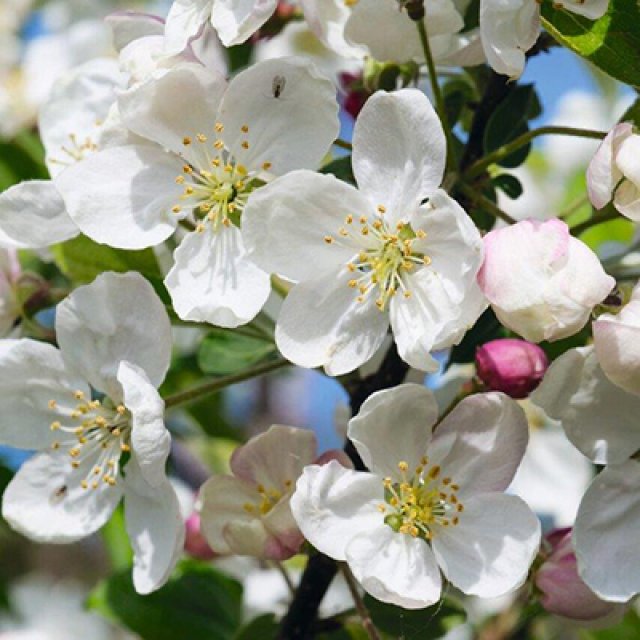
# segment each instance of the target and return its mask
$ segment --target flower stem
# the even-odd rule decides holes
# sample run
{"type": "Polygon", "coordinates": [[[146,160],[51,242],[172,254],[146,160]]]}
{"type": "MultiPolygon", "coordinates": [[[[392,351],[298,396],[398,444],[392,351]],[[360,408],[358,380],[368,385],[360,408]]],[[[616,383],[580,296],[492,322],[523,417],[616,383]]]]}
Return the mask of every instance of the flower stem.
{"type": "Polygon", "coordinates": [[[542,135],[563,135],[567,136],[588,138],[601,140],[606,136],[606,132],[562,126],[545,126],[527,132],[518,137],[487,155],[482,158],[469,167],[465,174],[465,179],[473,178],[485,171],[490,165],[500,161],[528,143],[535,138],[542,135]]]}
{"type": "Polygon", "coordinates": [[[179,392],[165,398],[165,404],[166,408],[171,408],[194,401],[217,392],[229,386],[264,374],[281,368],[290,364],[286,359],[278,359],[248,369],[240,373],[217,378],[194,387],[185,391],[179,392]]]}
{"type": "Polygon", "coordinates": [[[614,209],[608,209],[602,212],[597,213],[589,219],[576,225],[570,229],[572,235],[577,236],[594,226],[620,218],[619,213],[614,209]]]}
{"type": "Polygon", "coordinates": [[[486,211],[495,217],[509,224],[515,224],[517,221],[491,201],[491,200],[471,187],[465,184],[459,184],[458,187],[465,195],[469,197],[472,203],[481,205],[486,211]]]}
{"type": "Polygon", "coordinates": [[[380,636],[375,626],[368,610],[358,590],[358,586],[356,580],[347,564],[341,564],[341,569],[354,602],[357,611],[361,619],[362,625],[364,629],[367,633],[370,640],[381,640],[380,636]]]}

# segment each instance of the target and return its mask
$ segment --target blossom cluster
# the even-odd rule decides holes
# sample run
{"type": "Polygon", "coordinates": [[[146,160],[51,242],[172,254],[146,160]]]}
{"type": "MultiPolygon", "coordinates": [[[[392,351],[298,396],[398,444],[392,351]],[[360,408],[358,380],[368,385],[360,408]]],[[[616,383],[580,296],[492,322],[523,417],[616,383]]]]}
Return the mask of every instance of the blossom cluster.
{"type": "MultiPolygon", "coordinates": [[[[480,0],[478,25],[468,29],[465,1],[303,0],[286,6],[275,1],[175,0],[166,17],[120,11],[107,18],[117,56],[91,59],[59,75],[37,115],[49,178],[26,179],[0,193],[0,444],[36,452],[21,466],[3,494],[2,516],[15,530],[38,542],[69,543],[93,534],[109,521],[121,500],[133,557],[133,584],[140,595],[153,592],[167,583],[184,549],[205,558],[239,554],[281,562],[313,548],[342,565],[364,591],[380,601],[411,610],[439,603],[449,583],[467,596],[495,597],[532,589],[548,612],[580,620],[614,620],[640,590],[640,553],[630,532],[640,527],[640,436],[635,413],[640,407],[640,284],[629,290],[618,284],[600,255],[561,217],[481,224],[476,214],[481,202],[497,217],[506,217],[484,193],[492,176],[490,153],[476,184],[463,186],[471,169],[459,160],[461,143],[444,110],[435,68],[489,64],[494,74],[517,79],[540,32],[540,5],[516,0],[480,0]],[[166,412],[184,399],[159,391],[172,367],[172,323],[241,333],[267,317],[279,363],[321,370],[348,389],[354,413],[347,425],[345,450],[320,451],[313,430],[277,424],[253,437],[231,454],[228,474],[214,474],[198,489],[196,521],[185,518],[168,463],[173,445],[166,412]],[[604,465],[582,496],[573,528],[542,537],[541,519],[513,487],[530,447],[533,414],[559,423],[571,444],[595,465],[604,465]],[[127,262],[121,272],[101,268],[56,300],[51,283],[23,268],[18,256],[44,255],[80,240],[122,256],[146,254],[160,265],[157,279],[127,262]],[[475,342],[475,370],[445,410],[423,382],[488,319],[501,330],[475,342]],[[342,142],[339,78],[364,73],[351,143],[342,142]],[[225,49],[253,39],[262,55],[245,69],[231,71],[225,49]],[[348,173],[335,171],[334,145],[350,151],[348,173]],[[48,327],[33,318],[55,302],[55,321],[48,327]],[[318,53],[305,56],[299,38],[315,38],[318,53]],[[275,18],[284,22],[277,36],[261,44],[275,18]],[[427,68],[434,102],[422,89],[427,68]],[[391,67],[398,73],[390,85],[382,80],[391,67]]],[[[586,173],[588,196],[595,209],[613,206],[615,216],[640,222],[640,138],[631,122],[621,122],[604,138],[586,173]]],[[[594,21],[607,11],[608,0],[564,1],[563,9],[594,21]]]]}

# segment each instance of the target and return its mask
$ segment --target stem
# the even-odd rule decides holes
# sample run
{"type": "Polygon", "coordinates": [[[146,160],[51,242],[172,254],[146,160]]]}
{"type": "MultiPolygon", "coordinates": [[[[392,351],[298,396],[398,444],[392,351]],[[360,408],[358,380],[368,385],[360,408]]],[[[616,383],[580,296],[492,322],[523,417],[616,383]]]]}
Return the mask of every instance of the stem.
{"type": "Polygon", "coordinates": [[[488,198],[471,187],[460,183],[459,188],[470,200],[471,204],[479,204],[487,211],[496,218],[500,219],[509,224],[515,224],[517,221],[501,209],[488,198]]]}
{"type": "Polygon", "coordinates": [[[342,564],[341,569],[344,575],[348,587],[355,604],[356,609],[361,619],[363,627],[367,633],[370,640],[381,640],[380,636],[375,626],[368,610],[359,592],[357,583],[352,573],[347,564],[342,564]]]}
{"type": "Polygon", "coordinates": [[[287,360],[281,359],[255,366],[240,373],[222,377],[206,382],[191,389],[168,396],[165,400],[165,404],[166,408],[170,408],[190,402],[212,394],[232,385],[264,374],[281,368],[290,364],[287,360]]]}
{"type": "Polygon", "coordinates": [[[444,100],[438,81],[438,77],[432,54],[424,20],[419,18],[416,22],[428,70],[429,80],[436,104],[436,109],[440,118],[447,142],[447,166],[450,170],[454,170],[453,146],[451,136],[451,132],[448,125],[444,100]]]}
{"type": "Polygon", "coordinates": [[[576,225],[570,229],[572,235],[577,236],[594,226],[617,219],[620,217],[619,213],[615,210],[607,210],[600,213],[596,213],[593,217],[581,223],[576,225]]]}
{"type": "Polygon", "coordinates": [[[465,174],[465,178],[469,179],[475,177],[485,171],[490,165],[500,161],[528,143],[538,136],[552,134],[603,140],[607,132],[560,126],[545,126],[527,132],[504,145],[472,164],[465,174]]]}
{"type": "Polygon", "coordinates": [[[353,147],[351,143],[347,141],[340,139],[336,139],[333,143],[333,145],[338,147],[341,148],[351,151],[353,147]]]}
{"type": "Polygon", "coordinates": [[[291,595],[295,595],[295,586],[291,577],[285,566],[280,561],[274,561],[273,566],[278,570],[286,584],[289,592],[291,595]]]}

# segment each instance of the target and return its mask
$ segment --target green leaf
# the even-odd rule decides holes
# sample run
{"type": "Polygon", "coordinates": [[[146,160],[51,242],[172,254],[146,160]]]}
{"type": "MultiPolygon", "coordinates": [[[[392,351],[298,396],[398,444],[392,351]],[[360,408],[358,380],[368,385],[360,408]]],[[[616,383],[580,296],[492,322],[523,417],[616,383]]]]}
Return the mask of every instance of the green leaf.
{"type": "Polygon", "coordinates": [[[221,329],[214,329],[206,337],[201,344],[198,355],[198,363],[201,370],[205,373],[216,375],[223,375],[237,372],[259,362],[271,354],[275,352],[275,344],[257,337],[251,337],[238,332],[221,329]]]}
{"type": "Polygon", "coordinates": [[[631,86],[640,87],[640,7],[637,0],[611,0],[606,14],[600,19],[593,21],[562,9],[556,8],[551,0],[545,0],[541,7],[543,25],[556,40],[616,79],[631,86]]]}
{"type": "Polygon", "coordinates": [[[452,348],[449,364],[458,363],[468,363],[474,361],[477,347],[491,340],[502,337],[506,335],[505,331],[492,309],[488,308],[480,317],[476,323],[466,334],[461,342],[452,348]]]}
{"type": "Polygon", "coordinates": [[[331,174],[340,179],[351,184],[355,184],[355,180],[352,169],[351,156],[347,154],[347,156],[340,157],[333,160],[320,169],[320,173],[331,174]]]}
{"type": "Polygon", "coordinates": [[[245,626],[242,627],[234,637],[234,640],[276,640],[279,627],[274,614],[269,613],[260,616],[254,619],[245,626]]]}
{"type": "Polygon", "coordinates": [[[366,595],[364,600],[376,627],[383,632],[388,633],[394,638],[403,638],[403,640],[429,640],[440,638],[450,630],[464,622],[466,618],[464,610],[451,602],[445,601],[424,609],[406,610],[396,606],[380,602],[370,596],[366,595]]]}
{"type": "Polygon", "coordinates": [[[502,191],[511,199],[517,199],[523,194],[523,188],[521,182],[513,175],[504,173],[506,174],[501,174],[493,178],[492,182],[494,186],[502,191]]]}
{"type": "Polygon", "coordinates": [[[105,271],[113,271],[123,273],[129,271],[137,271],[153,282],[160,283],[162,278],[155,255],[151,249],[131,251],[116,249],[96,243],[84,235],[80,235],[64,243],[53,246],[52,251],[56,264],[63,274],[75,283],[88,283],[94,280],[96,276],[105,271]]]}
{"type": "Polygon", "coordinates": [[[119,570],[130,569],[132,565],[133,555],[125,525],[124,510],[121,503],[114,512],[111,518],[101,530],[102,539],[113,570],[119,570]]]}
{"type": "Polygon", "coordinates": [[[240,624],[242,588],[238,582],[206,565],[193,561],[183,561],[167,584],[159,590],[147,596],[141,596],[135,592],[129,571],[117,574],[99,584],[89,597],[87,605],[109,619],[126,627],[139,635],[144,640],[175,640],[182,637],[191,640],[232,640],[240,624]]]}
{"type": "Polygon", "coordinates": [[[632,105],[628,108],[620,119],[620,122],[631,122],[635,127],[640,127],[640,97],[634,101],[632,105]]]}
{"type": "Polygon", "coordinates": [[[640,640],[640,617],[634,609],[630,609],[620,623],[614,626],[598,630],[580,630],[579,637],[582,640],[640,640]]]}

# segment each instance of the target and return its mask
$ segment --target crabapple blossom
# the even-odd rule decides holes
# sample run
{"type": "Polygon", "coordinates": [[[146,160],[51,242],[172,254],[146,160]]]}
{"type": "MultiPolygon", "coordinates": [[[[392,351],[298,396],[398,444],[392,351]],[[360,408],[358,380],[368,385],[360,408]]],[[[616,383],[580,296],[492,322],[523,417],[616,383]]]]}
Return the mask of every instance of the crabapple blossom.
{"type": "Polygon", "coordinates": [[[600,145],[589,165],[587,173],[587,182],[589,197],[595,208],[601,209],[612,201],[615,208],[626,217],[634,221],[640,221],[640,163],[637,158],[640,151],[640,135],[635,134],[633,125],[629,123],[619,123],[607,135],[600,145]]]}
{"type": "Polygon", "coordinates": [[[164,404],[156,389],[162,381],[170,364],[171,340],[170,323],[162,303],[146,280],[137,273],[119,274],[104,272],[92,284],[77,288],[57,309],[56,332],[59,348],[28,339],[0,341],[0,441],[9,446],[41,450],[22,466],[3,494],[2,515],[13,528],[39,542],[67,543],[86,537],[104,525],[123,496],[127,529],[134,552],[133,581],[137,590],[145,594],[165,583],[183,546],[184,528],[176,495],[164,472],[171,438],[163,422],[164,404]]]}
{"type": "Polygon", "coordinates": [[[236,449],[231,457],[230,466],[233,475],[218,475],[211,478],[202,486],[200,500],[201,530],[213,550],[221,554],[236,554],[283,560],[296,554],[304,539],[291,513],[290,500],[296,482],[306,465],[339,458],[348,465],[348,458],[340,452],[328,452],[318,459],[316,439],[313,432],[274,424],[265,432],[253,438],[246,444],[236,449]]]}
{"type": "Polygon", "coordinates": [[[478,282],[500,321],[529,341],[556,340],[573,335],[585,325],[594,306],[603,300],[615,285],[615,280],[606,274],[597,256],[581,241],[571,236],[567,224],[558,219],[544,221],[526,220],[510,226],[491,231],[484,237],[485,259],[478,276],[478,282]]]}
{"type": "Polygon", "coordinates": [[[442,582],[440,572],[464,593],[489,597],[501,595],[522,585],[538,549],[541,525],[525,503],[517,497],[503,494],[513,477],[525,451],[528,437],[527,423],[521,408],[512,400],[500,393],[477,394],[466,398],[434,429],[438,411],[433,394],[423,386],[407,384],[372,394],[349,424],[348,435],[370,472],[350,471],[335,461],[323,466],[311,465],[304,470],[291,501],[292,512],[306,538],[323,553],[348,564],[363,588],[377,599],[407,608],[422,608],[437,602],[441,598],[442,582]]]}
{"type": "Polygon", "coordinates": [[[330,176],[298,170],[276,180],[253,195],[244,212],[243,237],[251,259],[263,269],[297,282],[284,301],[276,326],[276,342],[282,354],[296,364],[307,367],[323,366],[329,375],[339,375],[359,367],[374,355],[386,337],[390,322],[401,358],[421,371],[438,368],[429,352],[457,343],[487,305],[475,280],[482,261],[482,241],[476,228],[459,205],[438,187],[444,171],[446,145],[442,126],[428,99],[418,90],[406,89],[392,93],[378,92],[367,101],[354,127],[352,163],[359,189],[330,176]]]}
{"type": "Polygon", "coordinates": [[[334,86],[302,58],[286,58],[262,62],[237,75],[227,86],[223,78],[194,64],[183,64],[158,74],[120,96],[119,107],[123,122],[139,137],[132,143],[100,151],[62,175],[58,184],[72,219],[84,233],[95,240],[118,248],[136,249],[157,245],[171,235],[182,221],[193,229],[181,242],[174,255],[175,263],[165,279],[177,314],[184,319],[232,327],[248,322],[260,311],[270,292],[269,276],[248,260],[238,226],[244,208],[264,181],[296,168],[317,166],[335,138],[339,127],[334,86]]]}

